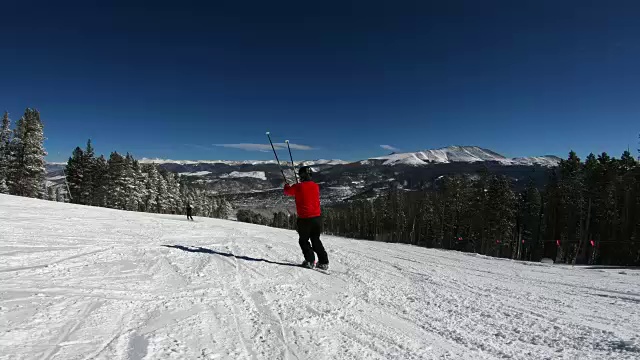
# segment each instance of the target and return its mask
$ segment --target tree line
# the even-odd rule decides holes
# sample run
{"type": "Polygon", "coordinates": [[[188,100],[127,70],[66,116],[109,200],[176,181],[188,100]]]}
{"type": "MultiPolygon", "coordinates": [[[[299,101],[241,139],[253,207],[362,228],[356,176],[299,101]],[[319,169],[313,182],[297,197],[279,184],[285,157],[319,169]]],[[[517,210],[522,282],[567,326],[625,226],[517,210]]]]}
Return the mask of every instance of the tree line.
{"type": "Polygon", "coordinates": [[[184,214],[186,205],[191,204],[194,216],[228,218],[233,210],[229,201],[182,177],[175,173],[166,171],[154,164],[141,164],[128,153],[124,156],[116,152],[112,152],[107,160],[103,155],[96,156],[90,139],[85,149],[78,147],[74,150],[65,167],[65,187],[54,186],[46,181],[46,169],[44,141],[44,128],[38,110],[27,108],[23,116],[18,120],[12,129],[8,112],[4,113],[0,130],[0,193],[87,205],[134,211],[174,214],[184,214]]]}
{"type": "Polygon", "coordinates": [[[237,221],[280,228],[287,229],[296,229],[296,223],[297,217],[293,214],[288,212],[280,211],[273,213],[270,217],[260,213],[249,209],[239,209],[236,214],[237,221]]]}
{"type": "Polygon", "coordinates": [[[598,156],[590,154],[583,163],[574,151],[554,169],[550,170],[548,185],[539,190],[531,180],[523,191],[514,191],[511,181],[503,176],[492,175],[485,171],[475,176],[458,175],[446,177],[434,190],[410,192],[395,188],[372,200],[353,201],[346,205],[324,210],[324,224],[326,233],[371,240],[408,243],[420,246],[462,250],[486,255],[536,261],[546,257],[558,262],[572,263],[620,265],[640,265],[640,166],[627,150],[620,159],[612,158],[605,153],[598,156]]]}
{"type": "MultiPolygon", "coordinates": [[[[324,231],[328,234],[377,241],[405,243],[432,248],[453,249],[492,256],[534,261],[550,258],[557,262],[620,265],[640,265],[640,165],[626,150],[620,159],[612,158],[605,153],[598,156],[590,154],[583,163],[573,151],[555,168],[550,170],[548,184],[540,189],[530,180],[522,191],[516,191],[510,179],[484,171],[478,174],[447,176],[432,189],[419,191],[406,191],[395,186],[372,199],[352,201],[323,208],[324,231]]],[[[281,212],[274,214],[272,219],[244,209],[237,220],[290,229],[296,228],[289,214],[281,212]]]]}
{"type": "Polygon", "coordinates": [[[134,211],[169,214],[185,214],[187,204],[193,206],[193,216],[228,218],[232,212],[231,204],[223,197],[217,196],[209,191],[190,182],[185,178],[161,168],[154,164],[140,164],[131,154],[122,155],[114,151],[107,160],[103,155],[96,156],[90,139],[84,150],[77,146],[64,169],[71,202],[79,204],[134,211]]]}

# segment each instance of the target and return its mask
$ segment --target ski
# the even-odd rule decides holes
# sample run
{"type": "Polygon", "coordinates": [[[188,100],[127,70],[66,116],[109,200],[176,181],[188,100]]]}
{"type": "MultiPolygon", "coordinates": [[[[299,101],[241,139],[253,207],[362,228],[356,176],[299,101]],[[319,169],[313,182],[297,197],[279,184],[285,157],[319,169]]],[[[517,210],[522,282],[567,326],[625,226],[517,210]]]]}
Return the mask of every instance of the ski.
{"type": "Polygon", "coordinates": [[[311,268],[303,265],[297,265],[300,267],[305,269],[314,270],[318,272],[322,273],[326,275],[330,275],[330,274],[329,270],[323,270],[316,267],[311,268]]]}

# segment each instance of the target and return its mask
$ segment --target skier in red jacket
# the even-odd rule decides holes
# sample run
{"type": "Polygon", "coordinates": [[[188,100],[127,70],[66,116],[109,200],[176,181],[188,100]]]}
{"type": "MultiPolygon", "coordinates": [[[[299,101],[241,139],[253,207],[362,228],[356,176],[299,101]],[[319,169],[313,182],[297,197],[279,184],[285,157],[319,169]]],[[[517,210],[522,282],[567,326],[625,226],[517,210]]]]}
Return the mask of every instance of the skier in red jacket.
{"type": "Polygon", "coordinates": [[[297,215],[297,230],[299,234],[299,243],[305,259],[302,265],[306,267],[313,268],[315,264],[315,252],[318,257],[317,268],[324,270],[328,270],[328,259],[327,254],[320,239],[320,235],[322,231],[322,223],[319,192],[319,186],[311,180],[311,167],[304,166],[299,169],[300,183],[292,185],[286,184],[284,188],[284,193],[289,196],[295,196],[297,215]]]}

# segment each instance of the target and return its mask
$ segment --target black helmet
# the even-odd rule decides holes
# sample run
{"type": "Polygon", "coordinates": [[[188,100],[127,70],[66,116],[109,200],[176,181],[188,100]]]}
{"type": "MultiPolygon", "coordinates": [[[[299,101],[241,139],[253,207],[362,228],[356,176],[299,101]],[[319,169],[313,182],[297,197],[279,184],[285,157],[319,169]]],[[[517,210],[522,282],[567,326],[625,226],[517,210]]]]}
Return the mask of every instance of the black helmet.
{"type": "Polygon", "coordinates": [[[307,166],[304,166],[299,168],[298,173],[302,181],[307,181],[311,180],[312,172],[312,171],[311,167],[307,166]]]}

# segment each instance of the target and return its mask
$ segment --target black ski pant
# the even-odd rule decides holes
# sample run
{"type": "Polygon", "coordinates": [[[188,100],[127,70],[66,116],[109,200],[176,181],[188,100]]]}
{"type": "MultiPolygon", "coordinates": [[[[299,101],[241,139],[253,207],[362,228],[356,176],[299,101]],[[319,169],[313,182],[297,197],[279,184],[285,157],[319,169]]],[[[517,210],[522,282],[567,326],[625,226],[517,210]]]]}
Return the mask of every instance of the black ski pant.
{"type": "Polygon", "coordinates": [[[189,220],[193,220],[192,213],[192,211],[188,210],[187,213],[187,219],[189,220]]]}
{"type": "Polygon", "coordinates": [[[320,239],[320,235],[322,231],[322,217],[315,217],[313,218],[298,218],[297,223],[297,230],[299,234],[299,243],[305,259],[308,262],[313,263],[315,259],[314,251],[317,255],[319,264],[328,264],[328,259],[327,254],[320,239]]]}

